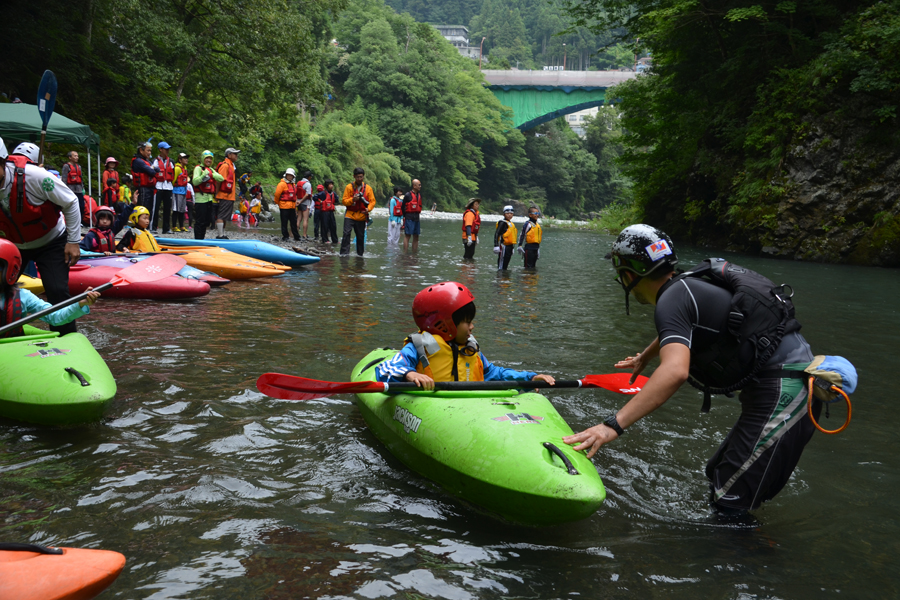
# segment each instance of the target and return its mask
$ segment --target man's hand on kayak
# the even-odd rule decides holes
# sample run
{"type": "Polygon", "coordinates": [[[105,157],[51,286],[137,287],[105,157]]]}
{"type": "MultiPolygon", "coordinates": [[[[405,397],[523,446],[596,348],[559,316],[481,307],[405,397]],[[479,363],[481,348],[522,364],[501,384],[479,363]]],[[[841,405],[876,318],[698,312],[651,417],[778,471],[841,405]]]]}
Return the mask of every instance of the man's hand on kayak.
{"type": "Polygon", "coordinates": [[[587,457],[590,458],[598,451],[601,446],[614,440],[619,436],[612,428],[603,424],[599,424],[588,429],[570,436],[563,437],[563,442],[570,445],[577,444],[573,449],[577,451],[588,449],[587,457]]]}
{"type": "Polygon", "coordinates": [[[408,381],[416,383],[417,387],[430,391],[435,389],[435,383],[433,379],[427,375],[419,373],[415,371],[409,371],[404,378],[408,381]]]}
{"type": "Polygon", "coordinates": [[[555,385],[555,378],[551,376],[543,374],[536,374],[532,379],[532,381],[540,380],[548,383],[551,385],[555,385]]]}

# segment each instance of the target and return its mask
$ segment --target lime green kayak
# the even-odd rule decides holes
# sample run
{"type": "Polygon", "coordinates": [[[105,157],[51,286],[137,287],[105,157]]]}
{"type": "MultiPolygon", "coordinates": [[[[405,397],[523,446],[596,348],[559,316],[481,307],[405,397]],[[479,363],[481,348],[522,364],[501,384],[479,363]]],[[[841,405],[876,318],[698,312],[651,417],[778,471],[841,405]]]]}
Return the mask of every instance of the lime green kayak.
{"type": "Polygon", "coordinates": [[[55,332],[51,332],[25,325],[25,336],[0,339],[0,417],[46,425],[65,425],[86,423],[100,419],[116,392],[116,383],[108,367],[86,337],[79,333],[72,333],[61,337],[55,332]]]}
{"type": "MultiPolygon", "coordinates": [[[[595,512],[605,499],[605,489],[595,467],[585,455],[562,443],[561,437],[574,433],[545,397],[539,394],[508,391],[415,392],[399,394],[358,394],[357,404],[369,427],[394,455],[415,471],[441,485],[447,492],[511,521],[533,525],[551,525],[586,518],[595,512]]],[[[376,365],[395,354],[397,350],[379,349],[366,356],[352,371],[353,381],[373,381],[376,365]]]]}

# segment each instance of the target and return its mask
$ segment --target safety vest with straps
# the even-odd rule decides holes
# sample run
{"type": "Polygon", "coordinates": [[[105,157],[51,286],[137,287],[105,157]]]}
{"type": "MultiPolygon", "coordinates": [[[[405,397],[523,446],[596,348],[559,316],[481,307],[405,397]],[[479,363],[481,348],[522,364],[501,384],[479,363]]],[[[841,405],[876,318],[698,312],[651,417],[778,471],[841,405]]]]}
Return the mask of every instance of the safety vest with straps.
{"type": "Polygon", "coordinates": [[[336,203],[336,194],[333,192],[326,192],[325,196],[323,197],[322,202],[321,210],[324,212],[334,212],[336,203]]]}
{"type": "Polygon", "coordinates": [[[296,189],[297,187],[295,183],[282,180],[286,184],[286,188],[282,192],[278,199],[279,208],[283,210],[296,208],[296,189]]]}
{"type": "Polygon", "coordinates": [[[422,209],[421,193],[409,191],[410,200],[405,203],[405,212],[414,213],[420,213],[422,209]]]}
{"type": "Polygon", "coordinates": [[[401,199],[395,196],[393,199],[395,201],[393,210],[392,215],[396,217],[403,217],[403,204],[401,199]]]}
{"type": "Polygon", "coordinates": [[[313,197],[315,210],[317,211],[321,210],[322,204],[322,199],[324,195],[323,193],[316,193],[313,197]]]}
{"type": "Polygon", "coordinates": [[[351,205],[348,209],[348,211],[359,212],[367,212],[369,204],[367,199],[365,198],[366,184],[364,183],[358,188],[353,188],[353,201],[351,205]]]}
{"type": "Polygon", "coordinates": [[[437,382],[446,381],[484,381],[484,369],[477,343],[470,337],[470,343],[461,349],[455,342],[447,342],[441,338],[426,332],[409,335],[407,341],[413,344],[417,352],[418,360],[416,371],[428,375],[437,382]]]}
{"type": "Polygon", "coordinates": [[[179,187],[177,188],[185,187],[189,181],[189,175],[187,171],[187,167],[181,166],[177,176],[174,180],[174,187],[179,187]]]}
{"type": "Polygon", "coordinates": [[[218,192],[222,194],[230,194],[234,191],[235,181],[235,170],[232,164],[227,159],[218,164],[216,169],[218,172],[223,164],[227,164],[227,173],[223,181],[219,185],[218,192]]]}
{"type": "Polygon", "coordinates": [[[137,156],[132,159],[132,175],[135,185],[139,187],[151,187],[155,185],[156,177],[143,172],[136,172],[133,167],[135,161],[142,161],[148,168],[152,170],[152,164],[141,156],[137,156]]]}
{"type": "Polygon", "coordinates": [[[102,230],[96,227],[89,230],[89,231],[94,233],[97,238],[99,246],[97,252],[115,252],[115,235],[111,229],[102,230]]]}
{"type": "MultiPolygon", "coordinates": [[[[4,308],[0,313],[0,326],[4,326],[19,320],[25,316],[22,306],[18,288],[12,288],[12,297],[6,298],[4,308]]],[[[21,326],[5,333],[3,337],[17,337],[25,334],[21,326]]]]}
{"type": "Polygon", "coordinates": [[[517,228],[511,221],[502,221],[498,221],[494,229],[499,229],[500,222],[506,222],[508,226],[506,230],[502,236],[500,241],[503,245],[507,246],[514,245],[517,239],[517,228]]]}
{"type": "Polygon", "coordinates": [[[161,248],[156,241],[154,236],[148,231],[135,228],[130,228],[134,238],[129,248],[137,252],[160,252],[161,248]]]}
{"type": "Polygon", "coordinates": [[[4,237],[16,244],[26,243],[39,239],[57,226],[61,213],[60,208],[54,203],[46,201],[39,206],[35,206],[28,201],[26,190],[25,165],[29,163],[26,157],[18,155],[9,155],[7,161],[13,163],[14,167],[12,186],[10,191],[8,208],[0,204],[0,236],[4,237]]]}
{"type": "Polygon", "coordinates": [[[160,169],[160,173],[157,177],[157,182],[172,182],[174,179],[174,162],[169,159],[164,158],[161,156],[157,158],[157,163],[160,169]]]}
{"type": "Polygon", "coordinates": [[[468,213],[472,213],[474,215],[474,219],[471,224],[472,233],[473,237],[477,238],[478,232],[481,224],[480,213],[473,209],[469,208],[464,211],[464,215],[462,229],[462,236],[464,240],[467,238],[466,226],[466,222],[465,215],[468,213]]]}
{"type": "Polygon", "coordinates": [[[70,168],[67,175],[67,179],[66,183],[69,185],[78,184],[82,184],[82,171],[80,165],[76,164],[74,166],[70,165],[70,168]]]}
{"type": "Polygon", "coordinates": [[[540,244],[542,240],[542,229],[539,223],[533,223],[526,233],[525,242],[529,244],[540,244]]]}
{"type": "Polygon", "coordinates": [[[208,176],[208,180],[195,186],[196,193],[214,194],[216,191],[216,183],[213,174],[212,168],[201,165],[197,165],[202,169],[206,171],[208,176]]]}

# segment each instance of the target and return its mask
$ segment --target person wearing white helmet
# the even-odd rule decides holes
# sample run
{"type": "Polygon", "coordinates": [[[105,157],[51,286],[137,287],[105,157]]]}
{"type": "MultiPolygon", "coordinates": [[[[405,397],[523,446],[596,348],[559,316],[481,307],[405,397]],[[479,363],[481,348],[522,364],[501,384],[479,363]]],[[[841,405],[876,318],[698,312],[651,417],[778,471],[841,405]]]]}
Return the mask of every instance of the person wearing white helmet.
{"type": "Polygon", "coordinates": [[[194,193],[194,221],[193,230],[195,239],[204,239],[207,230],[214,217],[216,185],[225,178],[212,168],[212,164],[214,156],[211,151],[206,150],[201,153],[201,164],[194,167],[191,181],[194,193]]]}
{"type": "Polygon", "coordinates": [[[274,193],[274,199],[279,209],[281,223],[282,237],[282,241],[288,241],[288,223],[289,223],[295,242],[300,240],[297,224],[296,206],[297,196],[297,187],[295,182],[296,174],[293,168],[287,168],[282,179],[278,184],[274,193]]]}
{"type": "Polygon", "coordinates": [[[32,143],[26,142],[22,142],[13,150],[13,154],[25,156],[31,163],[37,164],[39,159],[39,154],[40,152],[38,146],[32,143]]]}
{"type": "MultiPolygon", "coordinates": [[[[9,155],[4,142],[0,138],[0,236],[9,240],[19,249],[24,264],[34,260],[40,271],[48,300],[54,305],[70,297],[68,282],[69,266],[76,264],[80,258],[81,216],[77,196],[55,176],[18,154],[9,155]]],[[[77,331],[74,323],[50,327],[63,334],[77,331]]]]}
{"type": "Polygon", "coordinates": [[[811,414],[817,418],[822,404],[807,397],[805,371],[815,356],[800,331],[787,285],[778,286],[759,274],[719,258],[709,258],[685,273],[676,273],[677,257],[671,239],[659,229],[642,223],[625,227],[614,243],[609,258],[627,298],[632,295],[639,303],[653,306],[657,337],[646,349],[615,364],[616,368],[633,370],[632,382],[658,356],[660,363],[639,393],[600,424],[562,439],[577,451],[587,450],[589,459],[604,445],[622,436],[632,424],[659,408],[687,381],[704,392],[703,411],[708,411],[711,394],[728,394],[740,390],[741,415],[705,468],[709,483],[711,504],[717,515],[729,518],[740,517],[775,496],[788,481],[815,429],[811,414]]]}
{"type": "Polygon", "coordinates": [[[494,242],[494,251],[498,256],[498,270],[507,270],[510,261],[514,252],[517,236],[517,229],[512,220],[514,213],[514,207],[511,205],[506,205],[503,210],[504,219],[497,222],[495,231],[494,242]]]}

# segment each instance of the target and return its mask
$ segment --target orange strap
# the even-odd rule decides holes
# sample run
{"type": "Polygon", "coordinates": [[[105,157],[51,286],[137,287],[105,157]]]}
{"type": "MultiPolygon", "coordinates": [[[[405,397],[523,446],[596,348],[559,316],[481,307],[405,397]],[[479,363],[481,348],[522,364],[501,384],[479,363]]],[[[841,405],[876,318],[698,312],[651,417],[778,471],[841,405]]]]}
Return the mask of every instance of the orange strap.
{"type": "Polygon", "coordinates": [[[808,377],[808,413],[811,420],[816,428],[823,433],[828,434],[837,434],[844,430],[850,423],[852,411],[852,406],[848,395],[840,388],[836,386],[831,386],[831,390],[838,393],[843,396],[846,402],[848,411],[846,419],[844,423],[840,428],[833,430],[827,430],[820,426],[813,415],[812,409],[814,397],[813,393],[814,377],[808,377]]]}

